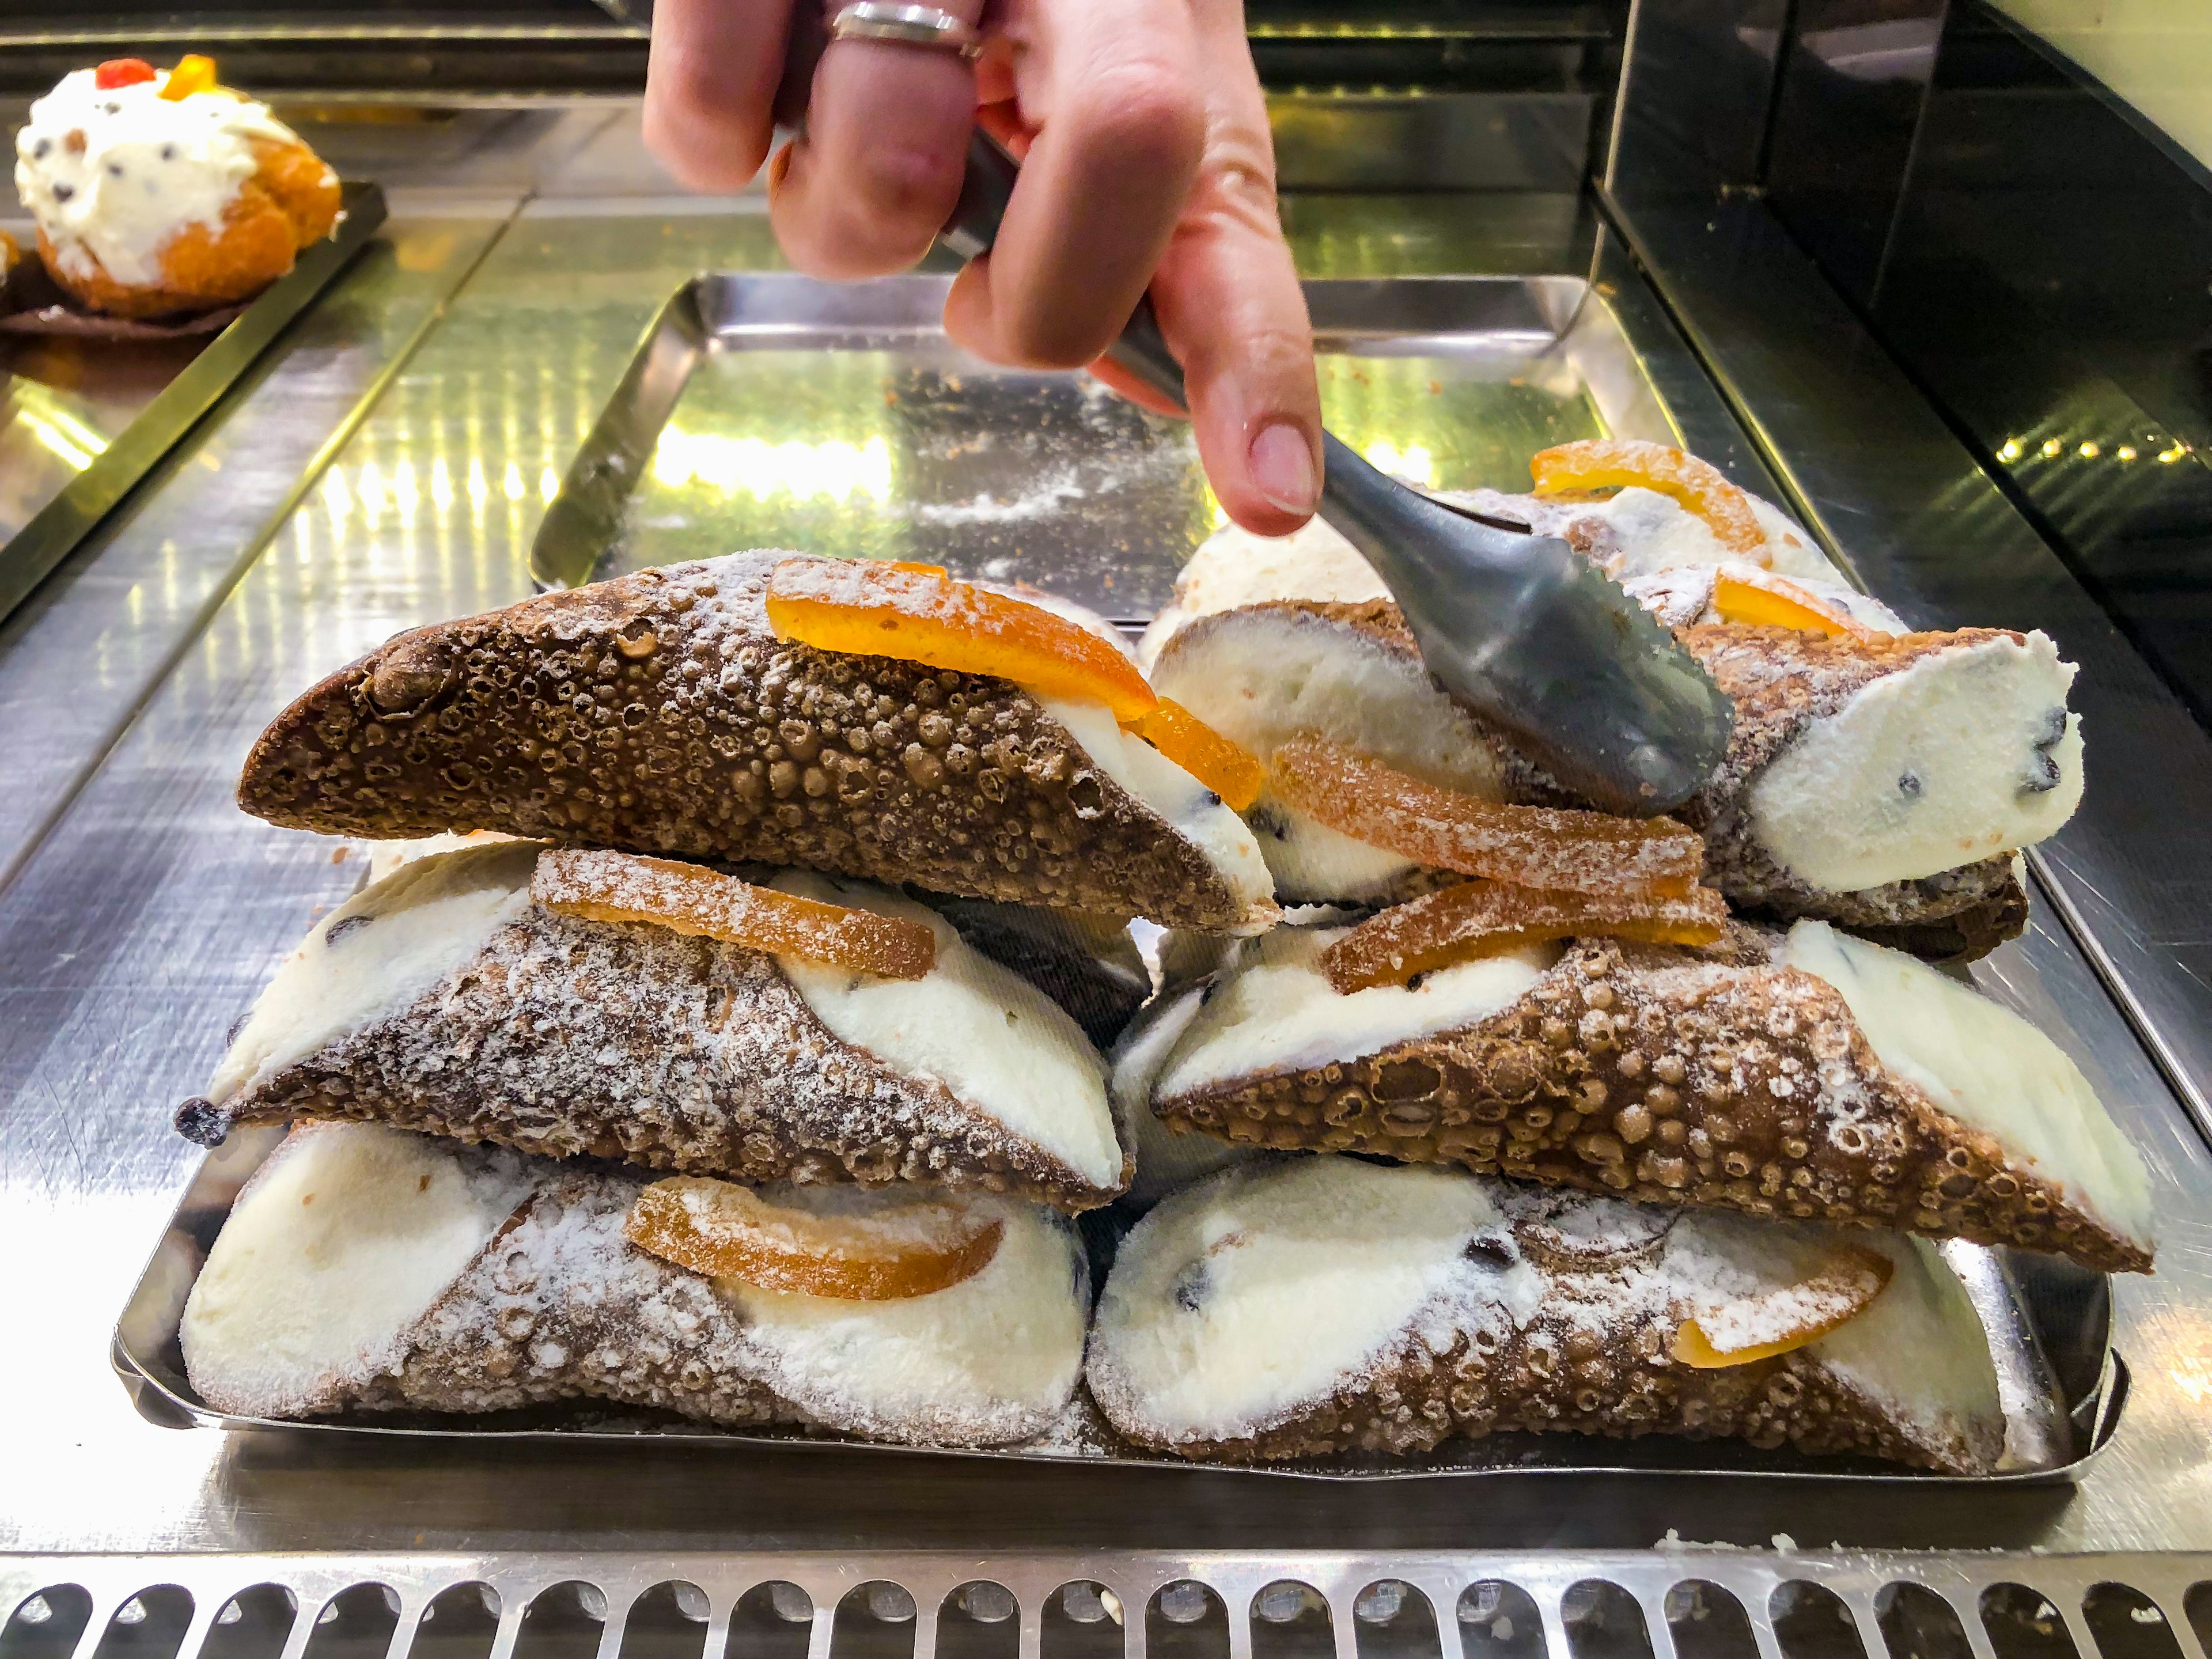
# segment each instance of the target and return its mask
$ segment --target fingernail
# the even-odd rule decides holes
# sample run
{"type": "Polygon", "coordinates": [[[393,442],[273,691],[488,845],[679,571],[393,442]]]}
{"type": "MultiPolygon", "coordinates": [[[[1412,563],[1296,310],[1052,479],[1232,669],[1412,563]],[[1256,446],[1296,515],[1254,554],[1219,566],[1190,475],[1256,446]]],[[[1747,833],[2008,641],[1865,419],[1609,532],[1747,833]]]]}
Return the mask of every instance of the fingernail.
{"type": "Polygon", "coordinates": [[[1249,448],[1249,462],[1255,486],[1269,504],[1286,513],[1304,516],[1315,511],[1318,493],[1318,482],[1311,451],[1303,433],[1290,422],[1278,422],[1265,426],[1254,437],[1249,448]]]}

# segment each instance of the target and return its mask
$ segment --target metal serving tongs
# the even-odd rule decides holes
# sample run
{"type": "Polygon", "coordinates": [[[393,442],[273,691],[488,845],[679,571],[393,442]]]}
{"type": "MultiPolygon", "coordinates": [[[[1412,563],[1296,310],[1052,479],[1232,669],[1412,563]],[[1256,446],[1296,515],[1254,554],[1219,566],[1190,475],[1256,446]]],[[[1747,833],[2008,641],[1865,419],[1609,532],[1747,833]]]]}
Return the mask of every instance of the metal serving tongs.
{"type": "MultiPolygon", "coordinates": [[[[1610,811],[1644,817],[1676,807],[1706,782],[1723,757],[1735,720],[1731,702],[1664,627],[1563,539],[1503,530],[1393,480],[1333,435],[1323,433],[1325,477],[1319,513],[1367,558],[1397,600],[1431,672],[1452,697],[1513,735],[1560,784],[1610,811]]],[[[972,136],[962,196],[939,240],[965,259],[992,246],[1019,171],[1016,161],[980,129],[972,136]]],[[[1183,374],[1162,337],[1148,298],[1141,302],[1108,356],[1178,405],[1185,403],[1183,374]]]]}

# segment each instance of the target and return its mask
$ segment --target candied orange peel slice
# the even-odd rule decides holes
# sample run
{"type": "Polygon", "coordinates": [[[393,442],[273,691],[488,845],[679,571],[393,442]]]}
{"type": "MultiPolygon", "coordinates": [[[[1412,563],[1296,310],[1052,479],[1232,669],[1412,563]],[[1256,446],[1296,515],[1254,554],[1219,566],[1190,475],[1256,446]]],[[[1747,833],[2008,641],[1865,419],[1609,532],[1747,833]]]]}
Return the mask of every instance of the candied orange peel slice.
{"type": "Polygon", "coordinates": [[[1540,451],[1529,463],[1537,495],[1553,495],[1577,490],[1638,486],[1668,496],[1705,522],[1724,548],[1764,565],[1767,561],[1765,533],[1748,495],[1709,463],[1670,447],[1634,439],[1581,440],[1540,451]]]}
{"type": "Polygon", "coordinates": [[[935,965],[936,939],[921,923],[781,893],[692,864],[601,849],[551,848],[538,855],[532,875],[532,899],[544,908],[597,921],[650,924],[776,954],[788,955],[892,979],[920,980],[935,965]]]}
{"type": "Polygon", "coordinates": [[[181,57],[156,95],[163,100],[179,101],[193,94],[218,90],[216,66],[213,58],[194,53],[181,57]]]}
{"type": "Polygon", "coordinates": [[[1345,994],[1382,985],[1402,985],[1415,975],[1534,944],[1569,938],[1603,936],[1654,945],[1703,945],[1720,939],[1727,920],[1726,902],[1717,892],[1700,886],[1686,897],[1547,890],[1478,880],[1448,887],[1383,911],[1332,942],[1322,953],[1321,963],[1334,990],[1345,994]]]}
{"type": "Polygon", "coordinates": [[[1243,812],[1256,800],[1265,787],[1267,774],[1260,761],[1171,699],[1161,698],[1156,708],[1127,727],[1166,757],[1201,781],[1234,811],[1243,812]]]}
{"type": "Polygon", "coordinates": [[[1689,895],[1703,866],[1704,842],[1698,834],[1668,818],[1633,819],[1588,811],[1504,805],[1428,783],[1313,732],[1299,732],[1276,748],[1269,763],[1273,787],[1287,805],[1349,836],[1425,865],[1524,886],[1590,892],[1643,891],[1679,896],[1689,895]]]}
{"type": "Polygon", "coordinates": [[[778,1202],[751,1188],[704,1177],[675,1177],[656,1182],[641,1190],[624,1218],[623,1235],[634,1246],[661,1259],[710,1277],[735,1279],[763,1289],[866,1302],[902,1300],[933,1294],[971,1278],[990,1264],[1004,1236],[1004,1222],[952,1199],[894,1202],[875,1211],[834,1210],[778,1202]]]}
{"type": "Polygon", "coordinates": [[[1872,640],[1885,637],[1833,605],[1820,599],[1797,585],[1776,576],[1756,581],[1723,571],[1716,576],[1711,604],[1715,611],[1723,622],[1773,626],[1820,634],[1828,637],[1872,640]]]}
{"type": "Polygon", "coordinates": [[[1877,1252],[1850,1245],[1838,1246],[1820,1272],[1779,1291],[1745,1298],[1686,1318],[1678,1328],[1671,1347],[1674,1358],[1694,1369],[1715,1369],[1746,1364],[1791,1352],[1820,1339],[1863,1313],[1887,1285],[1894,1270],[1891,1260],[1877,1252]]]}
{"type": "Polygon", "coordinates": [[[766,602],[767,617],[777,637],[829,651],[890,657],[940,669],[994,676],[1048,696],[1103,703],[1123,722],[1138,720],[1158,708],[1159,699],[1129,659],[1111,643],[1057,613],[1007,595],[956,580],[939,570],[856,560],[793,559],[779,563],[770,574],[766,602]]]}

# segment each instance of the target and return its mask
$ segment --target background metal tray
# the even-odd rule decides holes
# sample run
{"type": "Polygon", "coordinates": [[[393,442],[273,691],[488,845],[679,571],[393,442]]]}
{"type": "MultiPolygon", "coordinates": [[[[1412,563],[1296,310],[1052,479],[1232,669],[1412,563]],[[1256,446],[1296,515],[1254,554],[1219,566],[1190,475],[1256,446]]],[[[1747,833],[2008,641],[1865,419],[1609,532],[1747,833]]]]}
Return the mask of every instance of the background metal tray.
{"type": "Polygon", "coordinates": [[[343,185],[343,216],[331,234],[301,252],[295,266],[211,339],[113,340],[74,337],[9,336],[0,342],[0,618],[4,618],[239,380],[281,331],[310,305],[386,220],[386,198],[373,182],[343,185]]]}
{"type": "MultiPolygon", "coordinates": [[[[1085,376],[1012,371],[982,363],[951,344],[939,321],[950,277],[921,275],[838,286],[780,273],[703,275],[677,290],[647,329],[622,380],[578,452],[533,540],[530,571],[541,586],[571,586],[641,567],[760,546],[939,563],[964,576],[1033,582],[1126,623],[1146,619],[1170,599],[1175,574],[1220,519],[1184,423],[1146,415],[1085,376]]],[[[1377,463],[1438,488],[1528,486],[1527,458],[1550,444],[1607,433],[1682,441],[1612,312],[1579,276],[1312,281],[1306,285],[1334,430],[1377,463]]]]}

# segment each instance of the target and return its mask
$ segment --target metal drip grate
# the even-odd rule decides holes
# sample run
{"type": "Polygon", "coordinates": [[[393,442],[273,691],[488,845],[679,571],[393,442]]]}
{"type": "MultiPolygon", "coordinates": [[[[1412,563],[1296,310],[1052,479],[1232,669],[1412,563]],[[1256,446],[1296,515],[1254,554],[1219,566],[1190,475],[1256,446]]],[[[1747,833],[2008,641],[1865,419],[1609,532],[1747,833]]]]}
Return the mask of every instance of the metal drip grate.
{"type": "Polygon", "coordinates": [[[0,1565],[0,1659],[2212,1659],[2212,1555],[1965,1556],[1691,1550],[1611,1555],[1046,1557],[755,1555],[642,1556],[15,1558],[0,1565]]]}

